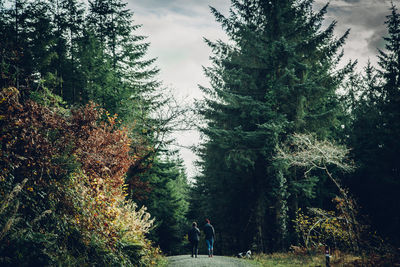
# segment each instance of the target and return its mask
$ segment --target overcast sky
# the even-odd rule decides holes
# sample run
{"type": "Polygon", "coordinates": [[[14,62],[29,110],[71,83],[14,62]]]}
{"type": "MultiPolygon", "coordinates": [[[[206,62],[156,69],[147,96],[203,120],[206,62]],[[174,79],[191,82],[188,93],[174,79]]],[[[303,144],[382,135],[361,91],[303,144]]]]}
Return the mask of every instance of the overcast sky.
{"type": "MultiPolygon", "coordinates": [[[[209,57],[212,51],[203,43],[203,37],[213,40],[219,39],[226,40],[226,36],[210,12],[209,6],[213,6],[223,14],[227,14],[230,4],[230,0],[128,0],[128,6],[134,13],[135,24],[143,25],[136,33],[147,36],[150,44],[148,56],[152,58],[157,58],[157,65],[161,70],[159,78],[166,86],[173,88],[178,99],[186,98],[190,101],[194,98],[202,98],[197,84],[208,86],[208,79],[203,75],[202,66],[210,66],[209,57]]],[[[383,46],[382,38],[386,33],[384,22],[389,12],[390,0],[331,0],[326,19],[327,23],[335,19],[338,23],[336,29],[337,36],[342,35],[348,28],[352,29],[345,46],[345,61],[350,59],[359,61],[358,67],[362,68],[370,58],[372,63],[376,63],[376,48],[383,46]]],[[[196,145],[199,141],[199,135],[195,132],[179,133],[177,137],[178,142],[184,146],[196,145]]],[[[189,177],[195,176],[196,171],[193,162],[195,155],[187,149],[181,149],[181,155],[185,162],[189,177]]],[[[315,9],[322,7],[328,1],[322,0],[315,0],[315,9]]],[[[392,0],[395,5],[400,6],[400,0],[392,0]]]]}

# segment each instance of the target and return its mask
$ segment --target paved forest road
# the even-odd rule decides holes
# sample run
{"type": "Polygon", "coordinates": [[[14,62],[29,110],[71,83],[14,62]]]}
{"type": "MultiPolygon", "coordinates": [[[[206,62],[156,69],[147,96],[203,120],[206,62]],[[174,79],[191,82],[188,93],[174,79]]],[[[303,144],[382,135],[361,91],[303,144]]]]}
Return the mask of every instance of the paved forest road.
{"type": "Polygon", "coordinates": [[[226,267],[255,267],[256,265],[251,264],[251,262],[247,260],[243,259],[237,259],[232,257],[216,256],[210,258],[206,255],[199,255],[198,258],[193,258],[189,255],[180,255],[178,256],[174,256],[168,257],[169,264],[168,267],[226,267]]]}

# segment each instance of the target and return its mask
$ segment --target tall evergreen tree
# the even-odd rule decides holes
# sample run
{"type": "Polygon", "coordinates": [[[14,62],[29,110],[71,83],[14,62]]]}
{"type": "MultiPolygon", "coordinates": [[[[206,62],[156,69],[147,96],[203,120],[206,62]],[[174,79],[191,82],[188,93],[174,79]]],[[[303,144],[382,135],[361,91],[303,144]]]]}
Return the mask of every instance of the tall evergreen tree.
{"type": "Polygon", "coordinates": [[[27,8],[28,4],[26,0],[14,0],[1,5],[1,19],[2,23],[1,39],[0,39],[2,51],[2,69],[5,69],[2,72],[7,74],[1,77],[2,81],[2,85],[10,85],[15,86],[26,85],[26,77],[29,77],[32,72],[32,59],[28,44],[28,31],[29,9],[27,8]]]}
{"type": "Polygon", "coordinates": [[[83,34],[84,29],[84,10],[81,2],[74,0],[62,0],[57,1],[58,9],[58,20],[59,25],[57,30],[58,34],[57,37],[61,43],[65,42],[65,46],[62,52],[66,58],[62,69],[59,70],[60,75],[64,76],[62,83],[62,94],[64,99],[72,103],[84,103],[84,88],[82,82],[81,75],[78,71],[78,67],[80,64],[78,54],[79,48],[79,41],[83,34]]]}
{"type": "Polygon", "coordinates": [[[103,102],[110,111],[120,114],[124,118],[132,120],[137,119],[140,114],[134,112],[140,110],[147,113],[146,116],[151,108],[151,99],[146,98],[145,95],[152,95],[161,84],[154,78],[158,71],[153,65],[155,59],[148,60],[144,59],[148,49],[149,43],[144,42],[145,36],[134,35],[134,31],[138,29],[141,25],[133,25],[132,12],[126,9],[126,2],[119,0],[93,0],[89,2],[88,27],[103,47],[104,51],[104,56],[103,61],[110,65],[114,73],[112,77],[112,87],[99,93],[102,97],[103,102]]]}
{"type": "Polygon", "coordinates": [[[349,63],[343,70],[334,71],[342,55],[337,53],[346,39],[348,32],[338,39],[332,38],[336,21],[323,30],[322,23],[327,9],[327,5],[315,14],[312,10],[313,1],[275,0],[255,0],[249,1],[233,0],[229,18],[224,16],[214,8],[210,9],[231,40],[227,43],[206,41],[213,51],[212,61],[214,66],[205,69],[206,75],[210,78],[211,88],[200,87],[208,96],[199,106],[199,112],[206,119],[207,125],[200,129],[207,139],[200,151],[202,174],[197,181],[197,188],[202,194],[201,204],[206,208],[204,212],[210,217],[223,240],[220,244],[228,244],[223,249],[227,252],[251,248],[261,251],[271,251],[285,248],[289,237],[294,231],[289,226],[290,220],[301,205],[300,201],[305,201],[312,196],[318,179],[305,179],[295,172],[289,173],[283,164],[275,160],[276,147],[289,134],[295,132],[314,132],[321,137],[328,137],[339,125],[337,121],[338,103],[335,92],[343,76],[353,66],[349,63]]]}
{"type": "Polygon", "coordinates": [[[82,101],[85,103],[90,100],[107,107],[115,106],[109,103],[116,99],[111,97],[112,88],[115,74],[112,70],[110,62],[105,59],[105,51],[97,38],[89,31],[85,31],[82,36],[78,41],[78,48],[77,55],[79,59],[79,65],[77,69],[77,76],[78,82],[82,87],[82,101]]]}

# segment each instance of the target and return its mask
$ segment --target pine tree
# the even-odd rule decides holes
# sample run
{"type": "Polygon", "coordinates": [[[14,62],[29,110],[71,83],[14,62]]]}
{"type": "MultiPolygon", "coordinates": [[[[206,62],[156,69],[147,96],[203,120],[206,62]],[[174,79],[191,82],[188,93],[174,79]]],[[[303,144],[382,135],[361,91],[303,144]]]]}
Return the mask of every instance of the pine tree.
{"type": "Polygon", "coordinates": [[[26,0],[14,0],[1,5],[1,23],[2,29],[1,33],[0,46],[2,50],[1,57],[2,55],[2,71],[5,75],[1,77],[2,81],[1,85],[23,86],[27,84],[27,77],[29,77],[32,72],[32,59],[28,46],[28,17],[29,9],[27,8],[28,4],[26,0]]]}
{"type": "Polygon", "coordinates": [[[112,99],[107,106],[108,110],[121,115],[122,117],[133,121],[144,114],[135,114],[135,110],[140,110],[146,113],[144,117],[148,117],[151,99],[146,99],[145,95],[152,95],[161,84],[155,79],[155,75],[159,72],[157,68],[153,66],[155,59],[145,60],[144,58],[150,43],[143,42],[145,38],[144,36],[135,35],[134,31],[138,29],[141,25],[133,25],[132,12],[126,9],[126,2],[119,0],[94,0],[89,2],[90,8],[88,18],[88,27],[104,50],[103,61],[110,65],[114,73],[112,82],[113,84],[110,92],[100,92],[105,95],[105,99],[112,99]]]}
{"type": "Polygon", "coordinates": [[[115,106],[115,99],[112,93],[113,83],[115,74],[112,70],[111,63],[103,58],[105,58],[104,54],[105,52],[102,46],[96,37],[90,31],[85,31],[82,36],[78,41],[78,48],[77,55],[80,64],[77,69],[78,76],[76,77],[79,81],[82,87],[82,102],[85,103],[90,100],[96,103],[100,103],[102,106],[109,107],[115,106]]]}
{"type": "Polygon", "coordinates": [[[12,28],[10,27],[9,18],[7,10],[4,5],[3,1],[0,1],[0,65],[0,88],[7,87],[12,85],[11,83],[13,79],[13,74],[12,65],[16,63],[11,59],[13,58],[12,54],[16,52],[12,45],[12,40],[9,40],[10,35],[9,34],[12,28]]]}
{"type": "Polygon", "coordinates": [[[381,146],[382,144],[382,152],[385,156],[383,160],[384,164],[383,169],[387,176],[394,181],[399,181],[400,175],[400,162],[396,152],[400,150],[400,144],[397,137],[400,136],[400,52],[400,15],[396,7],[392,2],[391,12],[386,22],[389,36],[383,39],[386,41],[386,51],[379,50],[379,64],[381,68],[381,75],[384,81],[382,89],[382,94],[383,100],[381,105],[382,119],[381,124],[383,136],[381,146]]]}
{"type": "MultiPolygon", "coordinates": [[[[68,94],[69,89],[63,87],[64,77],[73,77],[69,73],[73,74],[71,67],[71,57],[75,53],[70,49],[75,43],[67,37],[67,27],[80,27],[78,23],[73,26],[71,21],[68,26],[66,14],[63,5],[64,1],[43,1],[35,0],[33,1],[15,1],[10,9],[4,11],[7,28],[4,32],[4,43],[8,44],[10,53],[16,54],[11,57],[14,61],[12,69],[20,74],[15,77],[15,84],[31,84],[34,88],[38,88],[38,85],[44,85],[60,95],[64,95],[67,101],[72,94],[68,94]]],[[[79,13],[83,11],[73,7],[74,11],[79,13]]],[[[9,69],[9,73],[13,72],[9,69]]]]}
{"type": "Polygon", "coordinates": [[[327,137],[339,127],[336,117],[339,111],[337,97],[335,93],[342,78],[353,67],[350,63],[343,69],[336,72],[334,70],[341,57],[341,53],[337,53],[347,37],[348,31],[339,39],[332,38],[336,22],[323,29],[322,24],[327,5],[317,13],[312,12],[312,1],[267,1],[259,0],[247,1],[233,0],[229,18],[224,16],[212,7],[212,12],[231,40],[227,43],[206,41],[213,51],[212,61],[214,66],[205,69],[206,75],[210,78],[211,88],[200,88],[207,94],[207,98],[199,106],[199,112],[206,119],[207,125],[200,129],[207,139],[200,151],[202,174],[196,184],[204,186],[202,204],[210,206],[205,210],[225,237],[222,243],[235,244],[225,248],[228,252],[252,247],[259,251],[270,251],[284,248],[287,244],[285,239],[294,231],[287,225],[299,206],[299,201],[309,198],[308,192],[313,191],[317,181],[304,179],[295,172],[290,173],[274,158],[277,144],[285,140],[288,134],[296,132],[314,132],[321,137],[327,137]]]}
{"type": "Polygon", "coordinates": [[[78,71],[79,62],[78,53],[79,40],[83,34],[84,10],[82,4],[76,0],[60,0],[62,1],[57,1],[59,6],[59,14],[62,32],[58,38],[64,38],[66,42],[65,45],[66,62],[63,64],[65,69],[60,70],[60,74],[65,72],[69,75],[64,75],[63,84],[63,94],[64,98],[72,103],[85,103],[84,100],[82,83],[78,83],[81,79],[80,74],[78,71]]]}

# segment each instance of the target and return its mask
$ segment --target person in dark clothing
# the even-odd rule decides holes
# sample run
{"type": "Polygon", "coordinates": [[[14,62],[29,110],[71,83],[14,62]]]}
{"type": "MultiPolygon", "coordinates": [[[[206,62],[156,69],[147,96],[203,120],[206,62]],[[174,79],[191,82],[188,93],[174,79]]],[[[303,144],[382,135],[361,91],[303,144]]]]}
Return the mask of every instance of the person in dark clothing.
{"type": "Polygon", "coordinates": [[[198,245],[199,241],[200,231],[197,227],[197,223],[195,222],[193,222],[192,227],[188,234],[188,238],[191,244],[192,248],[192,253],[191,257],[195,256],[197,259],[198,249],[198,245]]]}
{"type": "Polygon", "coordinates": [[[206,223],[204,227],[205,238],[208,251],[208,255],[209,257],[213,257],[213,244],[215,240],[215,232],[213,227],[210,223],[210,219],[206,219],[206,223]]]}

